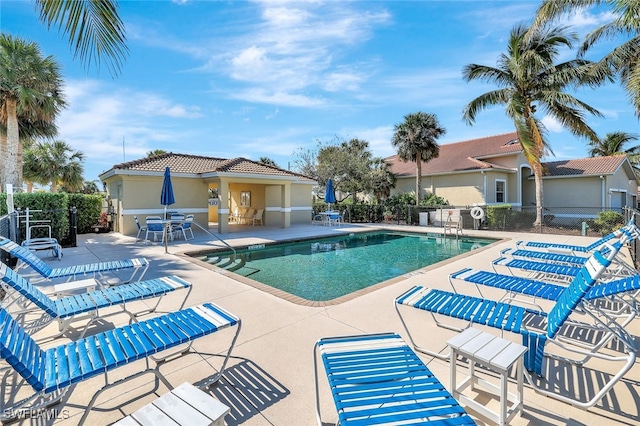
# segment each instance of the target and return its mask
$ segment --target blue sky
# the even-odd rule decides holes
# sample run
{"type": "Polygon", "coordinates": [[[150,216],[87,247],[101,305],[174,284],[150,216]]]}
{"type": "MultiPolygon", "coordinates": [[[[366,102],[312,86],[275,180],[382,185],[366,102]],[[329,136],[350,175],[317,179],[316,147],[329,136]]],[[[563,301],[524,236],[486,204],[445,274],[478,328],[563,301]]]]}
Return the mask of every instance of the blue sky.
{"type": "MultiPolygon", "coordinates": [[[[462,110],[471,99],[496,87],[478,82],[467,83],[462,80],[462,67],[471,63],[495,66],[499,54],[505,51],[510,30],[519,22],[529,23],[539,1],[306,1],[120,1],[120,14],[126,26],[129,54],[120,76],[113,78],[105,67],[85,69],[79,61],[74,61],[66,38],[40,24],[33,1],[1,1],[0,6],[0,28],[5,32],[40,44],[44,55],[52,55],[61,63],[68,108],[58,117],[59,138],[85,154],[85,179],[93,180],[116,164],[144,157],[152,149],[225,158],[244,157],[255,160],[267,156],[284,168],[293,167],[296,150],[316,147],[318,141],[358,138],[368,141],[373,155],[383,157],[395,154],[390,142],[394,127],[407,114],[419,111],[435,114],[447,132],[438,142],[443,144],[514,131],[502,108],[481,111],[472,127],[462,121],[462,110]]],[[[612,131],[638,132],[638,122],[624,92],[616,83],[595,90],[581,89],[576,96],[603,112],[605,117],[588,120],[601,137],[612,131]]],[[[586,141],[577,140],[548,118],[543,118],[555,159],[588,157],[586,141]]],[[[608,19],[606,11],[585,11],[563,21],[581,36],[608,19]]],[[[602,43],[588,57],[596,60],[612,46],[602,43]]],[[[566,51],[561,59],[568,60],[574,53],[566,51]]]]}

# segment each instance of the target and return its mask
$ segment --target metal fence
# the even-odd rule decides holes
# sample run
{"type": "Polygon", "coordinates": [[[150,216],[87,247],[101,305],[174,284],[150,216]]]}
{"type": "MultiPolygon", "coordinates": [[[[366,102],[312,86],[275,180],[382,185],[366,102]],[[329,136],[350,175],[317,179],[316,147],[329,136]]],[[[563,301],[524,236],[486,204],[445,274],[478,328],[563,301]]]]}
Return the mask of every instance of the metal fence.
{"type": "MultiPolygon", "coordinates": [[[[536,217],[536,207],[516,209],[509,206],[478,206],[482,211],[482,218],[476,219],[470,214],[474,206],[442,206],[430,207],[410,205],[387,207],[381,205],[351,204],[334,206],[343,214],[345,222],[354,223],[387,223],[413,225],[427,225],[440,226],[450,218],[461,223],[462,229],[478,229],[521,232],[595,236],[604,235],[626,223],[628,214],[625,209],[609,210],[604,211],[600,208],[592,207],[544,207],[543,212],[543,223],[533,227],[536,217]]],[[[314,205],[314,214],[323,209],[323,205],[314,205]]]]}

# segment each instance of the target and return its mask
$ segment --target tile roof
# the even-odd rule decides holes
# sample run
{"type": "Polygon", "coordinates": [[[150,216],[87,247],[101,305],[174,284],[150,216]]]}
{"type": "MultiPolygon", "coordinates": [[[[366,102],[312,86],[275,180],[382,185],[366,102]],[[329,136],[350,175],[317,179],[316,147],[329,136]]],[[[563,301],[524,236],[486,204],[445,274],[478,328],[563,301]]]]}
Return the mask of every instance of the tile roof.
{"type": "MultiPolygon", "coordinates": [[[[522,148],[518,142],[516,132],[440,145],[439,157],[422,164],[422,174],[427,175],[443,173],[496,168],[501,169],[504,168],[482,160],[494,157],[522,152],[522,148]]],[[[385,159],[391,164],[391,171],[398,176],[415,176],[416,168],[414,162],[404,162],[395,155],[385,159]]]]}
{"type": "Polygon", "coordinates": [[[617,155],[603,157],[595,157],[547,162],[544,163],[546,168],[545,177],[588,175],[613,174],[624,162],[627,157],[623,154],[617,155]]]}
{"type": "Polygon", "coordinates": [[[172,173],[178,173],[199,174],[220,172],[221,173],[254,174],[258,175],[285,176],[308,178],[308,177],[276,167],[262,164],[245,158],[240,158],[226,159],[186,154],[170,153],[166,153],[157,156],[147,157],[119,164],[113,165],[112,170],[124,170],[156,172],[163,173],[166,167],[170,167],[172,173]]]}

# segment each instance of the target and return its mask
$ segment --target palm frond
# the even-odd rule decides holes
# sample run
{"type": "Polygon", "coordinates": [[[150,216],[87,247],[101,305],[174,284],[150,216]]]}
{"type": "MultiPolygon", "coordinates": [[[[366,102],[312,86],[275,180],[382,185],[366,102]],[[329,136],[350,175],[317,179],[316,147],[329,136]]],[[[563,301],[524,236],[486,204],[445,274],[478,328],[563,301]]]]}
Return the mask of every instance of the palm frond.
{"type": "Polygon", "coordinates": [[[111,74],[115,76],[119,74],[123,63],[128,53],[124,24],[119,15],[117,1],[111,0],[71,1],[49,0],[36,0],[40,18],[48,27],[55,26],[68,37],[75,55],[87,67],[94,65],[99,69],[103,59],[111,74]]]}

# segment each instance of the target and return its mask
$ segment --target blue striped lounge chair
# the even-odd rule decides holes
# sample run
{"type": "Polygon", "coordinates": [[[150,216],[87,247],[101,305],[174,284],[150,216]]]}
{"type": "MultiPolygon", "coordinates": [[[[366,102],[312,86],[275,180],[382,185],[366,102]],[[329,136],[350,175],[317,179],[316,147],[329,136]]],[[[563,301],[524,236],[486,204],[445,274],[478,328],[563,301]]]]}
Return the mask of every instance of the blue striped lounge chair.
{"type": "Polygon", "coordinates": [[[523,249],[525,248],[530,249],[573,254],[584,253],[591,253],[595,250],[600,249],[606,243],[612,240],[619,238],[623,230],[626,229],[632,231],[637,239],[638,233],[638,229],[635,225],[635,214],[623,227],[608,234],[586,246],[536,241],[520,241],[516,242],[516,247],[523,249]]]}
{"type": "Polygon", "coordinates": [[[606,257],[596,250],[579,273],[557,298],[553,308],[547,313],[509,303],[419,286],[415,286],[396,298],[395,305],[396,311],[415,349],[442,359],[447,359],[449,355],[418,346],[413,338],[400,310],[400,306],[409,306],[429,312],[437,325],[459,331],[475,324],[521,335],[522,344],[529,349],[525,355],[526,378],[537,392],[585,408],[594,406],[635,363],[637,347],[633,339],[625,329],[615,322],[604,321],[594,312],[595,306],[585,306],[590,302],[584,297],[594,286],[597,280],[626,240],[625,234],[610,247],[606,257]],[[547,357],[582,366],[591,359],[597,359],[615,365],[622,364],[618,372],[612,375],[608,382],[599,384],[599,391],[588,401],[577,400],[542,388],[532,375],[543,376],[543,360],[547,357]],[[599,342],[592,342],[592,347],[585,347],[582,341],[571,340],[571,336],[564,332],[568,330],[582,330],[586,333],[600,338],[599,342]],[[618,344],[627,355],[613,356],[600,350],[608,343],[618,344]],[[574,312],[589,315],[593,323],[579,323],[570,318],[574,312]],[[439,315],[464,321],[467,325],[463,327],[439,321],[439,315]],[[550,344],[568,352],[564,358],[546,350],[550,344]]]}
{"type": "Polygon", "coordinates": [[[3,380],[5,401],[0,402],[0,421],[9,421],[27,410],[37,410],[56,404],[72,386],[95,376],[104,375],[105,385],[95,392],[78,424],[83,424],[100,394],[107,389],[147,373],[152,373],[170,389],[171,385],[157,368],[167,357],[190,351],[193,340],[236,326],[236,331],[218,373],[208,381],[207,385],[214,383],[224,372],[225,367],[238,336],[241,326],[240,319],[212,303],[199,305],[127,325],[45,349],[36,342],[6,310],[0,307],[0,357],[16,372],[3,380]],[[138,360],[144,360],[147,367],[134,370],[125,378],[109,381],[109,371],[138,360]],[[33,392],[28,398],[17,401],[13,398],[19,390],[21,396],[25,385],[30,386],[33,392]],[[175,350],[171,355],[166,355],[167,350],[175,350]]]}
{"type": "Polygon", "coordinates": [[[155,312],[164,296],[177,290],[182,289],[186,290],[180,308],[181,310],[192,288],[190,283],[176,276],[169,276],[94,290],[89,292],[70,295],[56,299],[51,298],[15,271],[0,263],[0,284],[8,290],[2,305],[5,309],[9,310],[16,319],[23,319],[22,324],[25,329],[35,331],[46,326],[51,320],[59,320],[59,334],[51,337],[55,338],[63,334],[72,322],[90,318],[90,322],[85,326],[85,330],[95,319],[118,314],[125,313],[129,315],[132,323],[140,315],[155,312]],[[151,307],[147,305],[140,311],[136,312],[130,311],[130,302],[153,298],[157,298],[157,302],[151,307]],[[99,309],[116,306],[122,310],[112,310],[107,314],[98,314],[99,309]],[[38,311],[42,314],[32,319],[34,311],[38,311]]]}
{"type": "Polygon", "coordinates": [[[402,339],[397,333],[385,333],[355,336],[329,337],[320,339],[314,346],[314,362],[317,424],[323,426],[320,410],[318,355],[321,359],[338,414],[338,424],[343,426],[395,424],[454,425],[476,425],[474,421],[421,360],[402,339]]]}
{"type": "Polygon", "coordinates": [[[123,270],[134,269],[131,275],[125,283],[133,281],[134,279],[141,280],[149,266],[148,260],[144,258],[135,258],[111,261],[106,261],[80,265],[75,265],[64,267],[53,268],[28,249],[17,244],[6,238],[0,237],[0,248],[24,264],[29,266],[46,280],[59,279],[77,280],[83,278],[95,277],[106,272],[117,272],[123,270]]]}
{"type": "MultiPolygon", "coordinates": [[[[546,252],[533,250],[517,249],[509,248],[501,251],[501,257],[492,262],[493,269],[497,272],[496,266],[501,266],[506,267],[509,272],[513,273],[513,269],[527,272],[540,273],[553,276],[562,281],[566,281],[569,278],[573,277],[577,272],[587,261],[588,257],[568,254],[546,252]]],[[[623,274],[631,275],[638,273],[635,268],[630,265],[623,260],[615,259],[605,273],[614,276],[623,274]]],[[[634,233],[629,233],[631,240],[635,238],[634,233]]]]}
{"type": "MultiPolygon", "coordinates": [[[[517,250],[507,249],[501,252],[502,256],[492,262],[492,268],[498,273],[497,267],[504,267],[514,276],[517,271],[535,274],[540,278],[557,280],[563,282],[570,281],[585,263],[588,257],[545,252],[537,252],[533,250],[515,249],[517,250]]],[[[619,277],[623,275],[634,275],[639,272],[631,265],[616,256],[607,270],[604,274],[613,277],[619,277]]],[[[620,229],[620,235],[625,234],[630,242],[637,238],[640,232],[633,223],[620,229]]],[[[603,249],[603,255],[606,250],[606,245],[603,249]]]]}
{"type": "MultiPolygon", "coordinates": [[[[449,275],[449,281],[455,293],[459,293],[454,284],[457,280],[474,285],[480,297],[486,298],[482,291],[482,287],[490,287],[500,289],[506,293],[499,301],[518,301],[536,306],[538,311],[543,312],[543,308],[537,304],[538,299],[556,302],[567,287],[567,285],[527,278],[468,268],[464,268],[449,275]]],[[[588,290],[584,297],[587,302],[595,304],[598,314],[604,315],[624,321],[620,326],[624,327],[632,321],[638,314],[637,298],[640,293],[640,275],[636,274],[598,283],[588,290]]]]}

